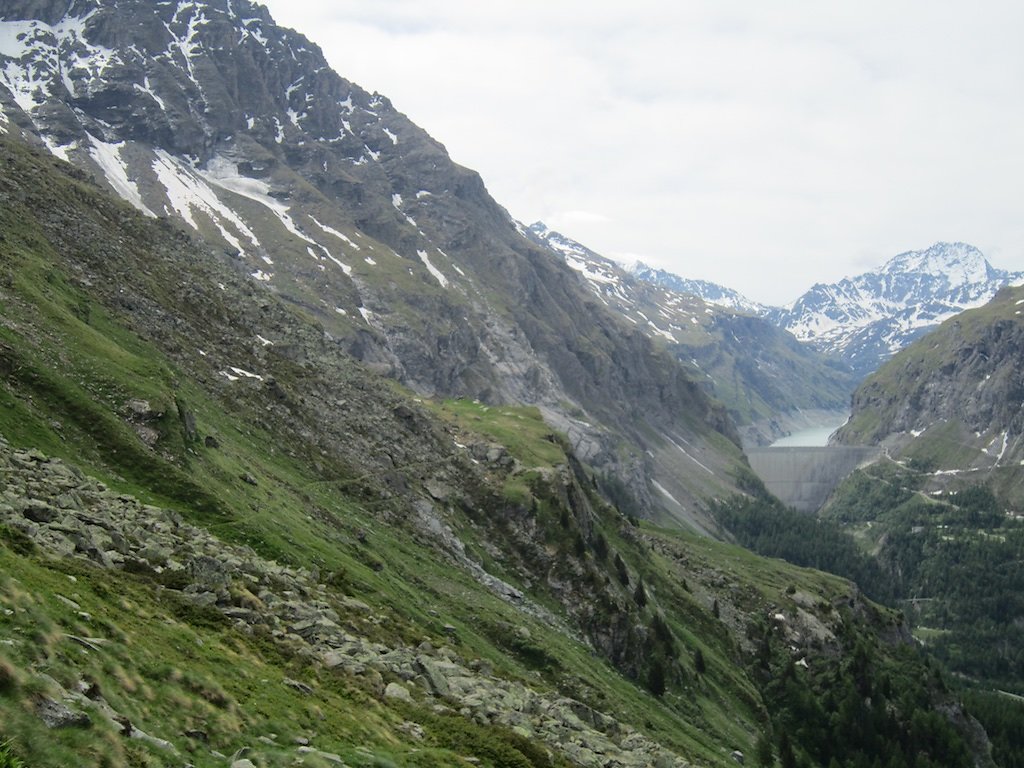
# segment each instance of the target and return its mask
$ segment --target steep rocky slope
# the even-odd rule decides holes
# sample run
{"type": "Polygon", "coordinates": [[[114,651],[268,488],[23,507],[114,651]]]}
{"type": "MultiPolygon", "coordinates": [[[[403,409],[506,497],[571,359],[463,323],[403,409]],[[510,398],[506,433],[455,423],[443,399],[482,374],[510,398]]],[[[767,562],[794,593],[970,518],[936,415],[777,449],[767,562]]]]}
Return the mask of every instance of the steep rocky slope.
{"type": "Polygon", "coordinates": [[[726,289],[713,291],[669,274],[646,269],[630,271],[538,222],[528,228],[532,235],[564,258],[567,264],[584,276],[599,299],[637,328],[668,348],[689,370],[691,376],[723,403],[739,427],[745,444],[766,444],[788,433],[786,426],[807,412],[844,412],[854,385],[854,375],[837,361],[833,361],[747,310],[741,297],[729,295],[726,289]]]}
{"type": "MultiPolygon", "coordinates": [[[[251,277],[237,259],[200,243],[168,221],[152,221],[113,201],[53,157],[0,137],[0,629],[0,744],[33,765],[325,765],[641,766],[732,765],[734,750],[822,760],[825,751],[875,749],[844,741],[842,723],[802,715],[798,707],[862,685],[880,691],[893,674],[908,695],[877,711],[888,734],[912,727],[935,761],[966,766],[970,734],[956,702],[926,670],[897,614],[872,606],[848,582],[751,556],[738,549],[631,521],[598,493],[622,490],[581,462],[533,409],[426,399],[381,377],[348,355],[321,324],[251,277]]],[[[903,754],[894,736],[877,748],[903,754]]]]}
{"type": "Polygon", "coordinates": [[[729,419],[672,361],[594,301],[573,271],[528,240],[486,190],[480,176],[451,162],[443,147],[396,110],[384,96],[367,93],[330,70],[318,48],[302,36],[276,26],[263,8],[243,0],[160,2],[153,0],[78,0],[71,4],[16,0],[0,7],[0,128],[41,142],[54,154],[84,168],[146,215],[175,218],[224,248],[244,272],[317,320],[344,350],[423,395],[470,397],[490,403],[532,403],[571,438],[580,455],[625,477],[649,514],[662,513],[700,527],[702,498],[729,491],[742,461],[729,419]],[[704,471],[675,446],[689,442],[704,471]]]}
{"type": "Polygon", "coordinates": [[[870,442],[887,446],[892,454],[913,457],[929,464],[935,488],[963,482],[987,482],[1016,501],[1023,500],[1021,480],[1024,455],[1024,321],[1024,288],[1005,288],[986,306],[959,314],[903,351],[859,387],[853,398],[853,416],[836,438],[847,443],[870,442]]]}
{"type": "Polygon", "coordinates": [[[961,311],[984,304],[1004,285],[1024,282],[1024,272],[1009,272],[992,267],[979,250],[965,243],[938,243],[923,251],[911,251],[897,255],[880,268],[829,285],[817,284],[790,306],[768,312],[768,318],[803,341],[825,352],[838,356],[852,367],[859,378],[863,378],[912,341],[961,311]]]}

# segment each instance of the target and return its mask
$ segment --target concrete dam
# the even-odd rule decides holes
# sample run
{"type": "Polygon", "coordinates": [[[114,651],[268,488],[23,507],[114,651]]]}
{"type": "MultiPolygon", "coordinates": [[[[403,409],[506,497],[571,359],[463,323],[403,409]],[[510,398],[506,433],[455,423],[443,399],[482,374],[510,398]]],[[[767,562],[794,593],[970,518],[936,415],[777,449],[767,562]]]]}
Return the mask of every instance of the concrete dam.
{"type": "Polygon", "coordinates": [[[882,450],[877,447],[845,446],[829,446],[825,447],[774,447],[749,449],[747,453],[751,467],[764,483],[767,489],[786,504],[802,512],[814,513],[818,511],[838,484],[856,469],[872,462],[881,455],[882,450]]]}

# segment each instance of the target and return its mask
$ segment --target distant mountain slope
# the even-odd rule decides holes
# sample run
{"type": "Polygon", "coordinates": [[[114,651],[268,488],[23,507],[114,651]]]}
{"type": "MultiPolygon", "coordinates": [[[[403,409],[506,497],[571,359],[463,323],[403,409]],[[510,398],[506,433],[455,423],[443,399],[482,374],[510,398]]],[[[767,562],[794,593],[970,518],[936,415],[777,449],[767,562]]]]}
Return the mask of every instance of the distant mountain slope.
{"type": "Polygon", "coordinates": [[[643,334],[629,332],[591,296],[573,271],[528,240],[487,192],[479,175],[453,163],[444,148],[377,94],[370,94],[331,71],[318,48],[301,35],[276,26],[263,7],[244,0],[78,0],[70,5],[39,0],[11,0],[0,5],[0,129],[44,144],[52,153],[85,169],[146,215],[173,218],[224,248],[249,275],[322,323],[329,337],[357,358],[427,396],[465,396],[491,403],[514,402],[539,406],[551,422],[569,434],[580,456],[626,478],[646,509],[699,526],[702,499],[729,490],[742,461],[734,428],[725,413],[643,334]],[[683,439],[695,447],[687,454],[676,449],[683,439]]]}
{"type": "Polygon", "coordinates": [[[852,419],[836,436],[842,443],[883,443],[894,453],[923,460],[933,474],[934,488],[961,481],[990,483],[1015,500],[1024,502],[1024,287],[1004,288],[985,306],[961,313],[907,347],[867,380],[854,393],[852,419]]]}
{"type": "MultiPolygon", "coordinates": [[[[854,380],[841,364],[829,360],[762,318],[715,303],[688,290],[696,283],[662,272],[629,270],[537,221],[529,227],[530,234],[566,259],[566,263],[585,277],[600,300],[638,329],[665,344],[727,408],[740,427],[746,443],[764,443],[785,434],[788,418],[799,411],[840,411],[846,409],[854,380]]],[[[734,304],[730,296],[743,303],[742,297],[722,289],[725,303],[734,304]]]]}
{"type": "Polygon", "coordinates": [[[767,317],[802,341],[842,358],[862,378],[878,368],[882,363],[913,340],[964,309],[980,306],[990,299],[1000,287],[1024,281],[1024,272],[1010,272],[993,268],[978,249],[963,243],[938,243],[923,251],[912,251],[897,255],[880,268],[830,285],[817,284],[789,307],[770,311],[767,317]]]}
{"type": "Polygon", "coordinates": [[[684,278],[664,270],[649,266],[638,260],[628,270],[639,279],[664,287],[678,293],[697,296],[708,303],[738,312],[760,315],[767,311],[768,307],[749,299],[733,289],[718,284],[703,280],[684,278]]]}

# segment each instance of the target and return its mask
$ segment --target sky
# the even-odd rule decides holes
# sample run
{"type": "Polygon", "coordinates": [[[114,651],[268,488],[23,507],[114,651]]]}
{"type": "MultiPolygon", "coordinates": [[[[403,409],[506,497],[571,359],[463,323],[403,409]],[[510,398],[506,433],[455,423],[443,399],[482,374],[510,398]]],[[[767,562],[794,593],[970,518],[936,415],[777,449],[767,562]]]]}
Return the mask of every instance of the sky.
{"type": "Polygon", "coordinates": [[[717,281],[766,304],[787,304],[817,282],[831,282],[866,271],[905,251],[923,249],[938,241],[964,241],[979,247],[996,267],[1024,271],[1024,9],[1018,0],[849,2],[722,0],[609,0],[271,0],[264,2],[276,20],[318,43],[335,71],[371,92],[379,92],[447,148],[454,161],[480,172],[492,196],[524,224],[538,220],[608,257],[628,263],[637,259],[686,277],[717,281]]]}

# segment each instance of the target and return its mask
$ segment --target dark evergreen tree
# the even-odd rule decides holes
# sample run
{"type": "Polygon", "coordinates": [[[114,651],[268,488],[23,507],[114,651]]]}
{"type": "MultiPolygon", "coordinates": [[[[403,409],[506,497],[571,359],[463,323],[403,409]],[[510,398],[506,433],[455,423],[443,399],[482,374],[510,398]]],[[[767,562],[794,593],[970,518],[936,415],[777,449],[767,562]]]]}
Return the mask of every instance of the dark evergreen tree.
{"type": "Polygon", "coordinates": [[[661,660],[656,658],[652,663],[648,672],[647,683],[648,690],[656,697],[660,697],[664,694],[666,689],[665,672],[664,666],[661,660]]]}
{"type": "Polygon", "coordinates": [[[630,582],[630,579],[627,568],[620,555],[616,553],[613,561],[619,581],[624,586],[628,586],[630,582]]]}
{"type": "Polygon", "coordinates": [[[786,732],[782,731],[779,737],[778,751],[780,762],[782,768],[796,768],[797,763],[790,739],[786,732]]]}
{"type": "Polygon", "coordinates": [[[643,607],[647,606],[647,597],[642,575],[638,580],[634,593],[634,599],[638,606],[643,607]]]}

